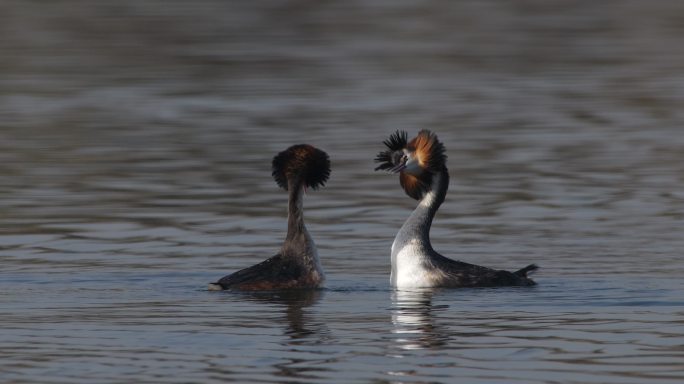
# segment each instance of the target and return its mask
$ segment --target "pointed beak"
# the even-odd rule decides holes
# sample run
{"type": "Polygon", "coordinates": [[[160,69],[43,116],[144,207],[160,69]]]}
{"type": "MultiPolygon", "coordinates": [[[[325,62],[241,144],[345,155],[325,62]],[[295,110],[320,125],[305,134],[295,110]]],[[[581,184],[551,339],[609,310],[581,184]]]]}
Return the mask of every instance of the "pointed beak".
{"type": "Polygon", "coordinates": [[[402,171],[407,168],[406,161],[404,161],[399,164],[389,169],[388,168],[388,172],[393,173],[398,173],[402,171]]]}
{"type": "Polygon", "coordinates": [[[406,169],[409,159],[409,155],[404,152],[402,155],[397,158],[395,158],[396,165],[388,169],[388,172],[395,174],[400,172],[406,169]]]}

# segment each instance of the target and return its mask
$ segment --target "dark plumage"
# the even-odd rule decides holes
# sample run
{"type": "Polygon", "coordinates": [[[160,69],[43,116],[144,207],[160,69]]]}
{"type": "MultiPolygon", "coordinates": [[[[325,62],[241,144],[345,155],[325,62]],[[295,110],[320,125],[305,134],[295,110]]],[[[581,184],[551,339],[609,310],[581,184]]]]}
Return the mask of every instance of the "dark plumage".
{"type": "Polygon", "coordinates": [[[438,271],[437,275],[441,275],[441,279],[437,279],[437,286],[458,288],[463,287],[486,287],[509,286],[533,286],[537,284],[527,277],[527,273],[538,269],[537,265],[531,264],[526,267],[514,272],[510,272],[505,270],[499,270],[454,260],[443,256],[437,257],[433,260],[433,267],[438,271]]]}
{"type": "Polygon", "coordinates": [[[294,262],[281,254],[278,254],[260,263],[238,271],[222,278],[215,284],[219,285],[223,289],[233,289],[253,291],[274,290],[300,288],[316,288],[319,284],[322,281],[312,276],[309,272],[310,268],[303,263],[294,262]]]}
{"type": "Polygon", "coordinates": [[[318,259],[316,247],[304,224],[303,213],[303,191],[305,187],[316,189],[325,184],[330,174],[330,161],[326,153],[308,144],[301,144],[292,146],[276,155],[272,162],[272,174],[277,184],[288,192],[288,230],[286,238],[278,254],[260,263],[221,278],[218,282],[210,284],[210,290],[220,290],[224,289],[253,291],[266,290],[316,288],[324,281],[324,275],[318,259]]]}
{"type": "Polygon", "coordinates": [[[385,151],[381,151],[376,157],[374,162],[382,163],[374,169],[377,170],[389,170],[398,164],[403,153],[403,149],[407,147],[407,133],[404,131],[397,131],[382,143],[389,149],[385,151]]]}
{"type": "Polygon", "coordinates": [[[330,161],[328,156],[325,152],[307,144],[294,145],[279,153],[273,158],[272,165],[272,175],[279,186],[288,191],[288,179],[305,183],[306,186],[315,190],[319,187],[324,185],[328,179],[330,174],[330,161]]]}

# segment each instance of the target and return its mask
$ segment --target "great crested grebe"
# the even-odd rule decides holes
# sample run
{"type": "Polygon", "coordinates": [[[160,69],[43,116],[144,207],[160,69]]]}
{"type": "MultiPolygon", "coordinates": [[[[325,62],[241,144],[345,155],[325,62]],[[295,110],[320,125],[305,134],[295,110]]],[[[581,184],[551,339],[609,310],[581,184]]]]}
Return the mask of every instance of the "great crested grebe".
{"type": "Polygon", "coordinates": [[[536,270],[537,266],[532,264],[515,272],[493,269],[450,259],[436,252],[431,245],[429,235],[431,224],[439,207],[445,199],[449,182],[449,176],[446,166],[446,157],[444,147],[435,134],[427,130],[421,130],[415,138],[408,142],[406,132],[397,131],[384,142],[388,149],[379,153],[374,161],[381,163],[375,170],[384,170],[394,173],[399,173],[400,185],[409,196],[419,201],[418,205],[400,229],[393,242],[391,254],[391,285],[398,288],[435,287],[483,287],[506,286],[531,286],[537,284],[527,277],[527,273],[536,270]]]}
{"type": "Polygon", "coordinates": [[[289,192],[288,207],[288,225],[286,238],[278,254],[256,265],[240,270],[222,278],[218,282],[209,284],[209,290],[245,290],[250,291],[313,288],[319,287],[325,278],[314,243],[304,224],[303,213],[303,198],[306,188],[316,189],[324,185],[330,174],[330,162],[327,153],[307,144],[301,144],[292,146],[276,155],[272,162],[272,174],[277,184],[289,192]]]}

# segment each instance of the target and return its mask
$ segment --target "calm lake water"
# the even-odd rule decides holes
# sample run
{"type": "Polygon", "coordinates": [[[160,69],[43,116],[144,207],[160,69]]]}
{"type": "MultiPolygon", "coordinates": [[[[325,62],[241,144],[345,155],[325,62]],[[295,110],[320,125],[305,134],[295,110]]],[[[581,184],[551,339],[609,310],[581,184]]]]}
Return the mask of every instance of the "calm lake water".
{"type": "Polygon", "coordinates": [[[0,261],[0,381],[8,383],[210,383],[214,382],[333,383],[679,383],[684,381],[684,53],[684,2],[678,1],[279,1],[7,1],[0,2],[0,261]],[[389,255],[392,238],[415,204],[399,189],[396,177],[373,172],[373,159],[388,134],[400,128],[413,134],[424,127],[436,131],[447,147],[452,186],[431,232],[435,248],[450,257],[503,269],[516,269],[533,262],[540,265],[536,287],[395,292],[389,288],[389,255]],[[206,291],[206,283],[275,254],[286,232],[286,196],[270,178],[270,162],[275,152],[304,141],[328,151],[334,168],[328,186],[306,196],[306,218],[329,278],[324,289],[297,293],[244,294],[206,291]]]}

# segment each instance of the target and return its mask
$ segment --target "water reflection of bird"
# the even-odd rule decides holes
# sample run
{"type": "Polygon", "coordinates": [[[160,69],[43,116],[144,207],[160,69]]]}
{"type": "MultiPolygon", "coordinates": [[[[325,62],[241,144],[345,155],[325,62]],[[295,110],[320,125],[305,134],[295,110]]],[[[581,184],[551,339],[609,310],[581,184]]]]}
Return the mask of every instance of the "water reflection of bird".
{"type": "Polygon", "coordinates": [[[257,302],[286,306],[284,314],[287,326],[285,330],[285,334],[290,337],[293,341],[306,338],[310,336],[325,332],[318,329],[317,324],[306,317],[305,309],[318,303],[322,296],[324,291],[319,289],[306,289],[296,290],[269,291],[257,291],[245,292],[248,299],[257,302]]]}
{"type": "MultiPolygon", "coordinates": [[[[282,344],[288,346],[291,353],[281,357],[274,366],[273,374],[283,382],[309,380],[316,377],[315,372],[321,369],[313,364],[310,356],[302,357],[297,353],[298,348],[324,345],[329,342],[330,332],[325,322],[316,322],[312,313],[307,308],[316,305],[324,294],[324,290],[318,289],[293,289],[277,291],[253,291],[240,293],[252,301],[272,305],[276,308],[284,306],[284,321],[278,323],[283,325],[284,338],[282,344]]],[[[280,354],[282,346],[279,346],[275,353],[280,354]]]]}
{"type": "Polygon", "coordinates": [[[418,205],[399,231],[392,245],[391,260],[391,285],[397,288],[426,287],[480,287],[503,286],[535,286],[535,282],[527,277],[527,273],[536,270],[537,266],[532,264],[515,272],[493,269],[450,259],[434,251],[430,242],[429,233],[433,218],[445,198],[449,182],[449,176],[446,166],[446,157],[444,147],[435,134],[427,130],[423,130],[408,143],[406,132],[397,132],[384,142],[388,149],[379,153],[375,160],[381,164],[375,170],[386,170],[393,173],[399,173],[401,186],[410,197],[419,201],[418,205]]]}
{"type": "Polygon", "coordinates": [[[395,339],[401,349],[409,350],[430,348],[437,347],[447,344],[449,337],[448,333],[437,325],[434,321],[433,308],[432,301],[433,291],[427,287],[422,289],[408,290],[395,290],[392,294],[392,321],[394,328],[393,333],[397,334],[399,337],[395,339]]]}
{"type": "Polygon", "coordinates": [[[278,185],[289,192],[288,215],[288,228],[286,238],[278,254],[258,264],[241,270],[222,278],[218,282],[209,284],[209,290],[274,290],[319,287],[325,279],[314,242],[304,224],[303,211],[303,196],[307,188],[316,189],[327,181],[330,173],[330,161],[326,153],[310,145],[302,144],[292,146],[274,157],[272,164],[272,174],[278,185]]]}

